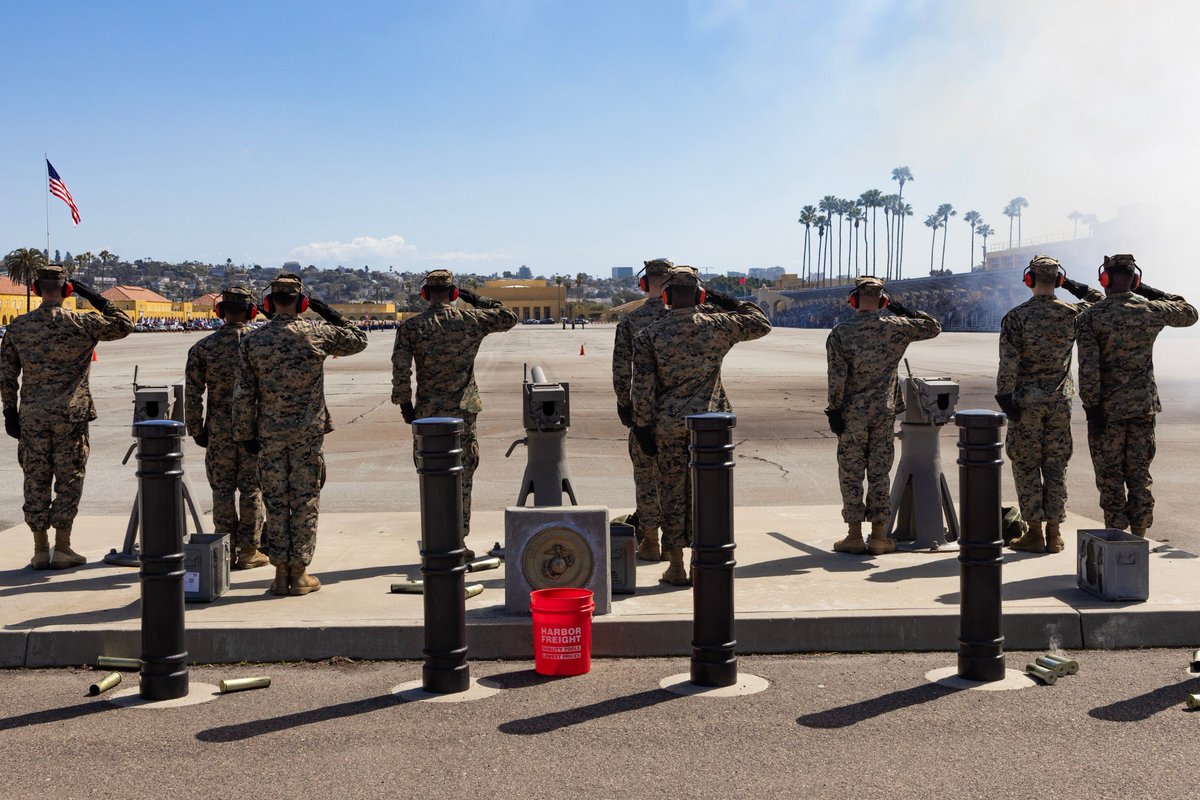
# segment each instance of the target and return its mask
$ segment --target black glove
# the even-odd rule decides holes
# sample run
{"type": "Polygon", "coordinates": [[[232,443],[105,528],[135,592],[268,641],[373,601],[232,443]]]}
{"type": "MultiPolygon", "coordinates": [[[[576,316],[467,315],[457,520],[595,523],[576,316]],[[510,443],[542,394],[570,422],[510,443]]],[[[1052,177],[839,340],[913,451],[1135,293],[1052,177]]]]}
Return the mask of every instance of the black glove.
{"type": "Polygon", "coordinates": [[[346,319],[337,311],[321,300],[309,297],[309,306],[312,311],[320,316],[327,322],[331,324],[344,327],[347,323],[346,319]]]}
{"type": "Polygon", "coordinates": [[[459,298],[474,306],[479,307],[480,296],[470,289],[460,288],[459,291],[459,298]]]}
{"type": "Polygon", "coordinates": [[[1002,411],[1006,414],[1010,422],[1019,422],[1021,415],[1021,410],[1017,403],[1015,402],[1011,393],[995,395],[995,398],[1002,411]]]}
{"type": "Polygon", "coordinates": [[[252,455],[258,455],[261,451],[261,442],[257,439],[252,439],[250,440],[246,440],[241,443],[246,452],[252,455]]]}
{"type": "Polygon", "coordinates": [[[412,424],[415,419],[415,409],[412,402],[409,400],[405,400],[400,403],[400,408],[403,420],[407,424],[412,424]]]}
{"type": "Polygon", "coordinates": [[[207,448],[209,441],[209,436],[207,430],[203,430],[193,437],[194,442],[201,448],[207,448]]]}
{"type": "Polygon", "coordinates": [[[1084,408],[1087,419],[1088,434],[1090,438],[1098,438],[1104,434],[1106,423],[1106,416],[1102,407],[1096,406],[1084,408]]]}
{"type": "Polygon", "coordinates": [[[274,315],[263,305],[257,305],[258,313],[268,320],[272,319],[274,315]]]}
{"type": "Polygon", "coordinates": [[[630,428],[634,426],[634,412],[631,405],[623,405],[618,402],[617,409],[618,417],[623,425],[630,428]]]}
{"type": "Polygon", "coordinates": [[[734,298],[715,289],[706,290],[706,301],[727,311],[733,311],[737,309],[739,305],[738,301],[734,298]]]}
{"type": "Polygon", "coordinates": [[[887,308],[894,314],[901,316],[910,318],[916,316],[914,313],[897,300],[889,297],[887,308]]]}
{"type": "Polygon", "coordinates": [[[95,308],[103,314],[108,315],[115,313],[117,307],[112,302],[98,293],[88,285],[76,281],[72,281],[72,292],[86,300],[95,308]]]}
{"type": "Polygon", "coordinates": [[[1133,291],[1149,300],[1153,301],[1166,299],[1173,300],[1183,299],[1175,295],[1172,295],[1142,283],[1133,291]]]}
{"type": "Polygon", "coordinates": [[[5,431],[9,436],[16,439],[20,439],[20,422],[18,409],[14,407],[6,407],[3,411],[5,431]]]}
{"type": "Polygon", "coordinates": [[[1076,298],[1081,300],[1085,299],[1089,291],[1089,287],[1084,283],[1068,278],[1064,278],[1062,286],[1076,298]]]}
{"type": "Polygon", "coordinates": [[[843,434],[845,429],[845,423],[843,413],[840,409],[826,409],[825,413],[828,418],[829,427],[832,433],[839,436],[843,434]]]}
{"type": "Polygon", "coordinates": [[[657,456],[659,451],[657,445],[653,426],[647,426],[643,427],[634,425],[632,429],[636,439],[640,447],[645,454],[649,456],[657,456]]]}

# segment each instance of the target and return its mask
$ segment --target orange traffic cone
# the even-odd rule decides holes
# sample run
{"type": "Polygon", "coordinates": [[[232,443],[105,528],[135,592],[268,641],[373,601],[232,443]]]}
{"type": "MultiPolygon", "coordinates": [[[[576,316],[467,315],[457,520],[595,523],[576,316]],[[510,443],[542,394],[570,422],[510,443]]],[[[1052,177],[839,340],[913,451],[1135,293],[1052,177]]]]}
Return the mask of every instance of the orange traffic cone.
{"type": "Polygon", "coordinates": [[[581,356],[585,356],[585,350],[584,345],[581,344],[580,352],[579,355],[581,356]]]}
{"type": "Polygon", "coordinates": [[[91,359],[92,362],[98,361],[98,358],[97,353],[95,349],[93,349],[91,359]]]}

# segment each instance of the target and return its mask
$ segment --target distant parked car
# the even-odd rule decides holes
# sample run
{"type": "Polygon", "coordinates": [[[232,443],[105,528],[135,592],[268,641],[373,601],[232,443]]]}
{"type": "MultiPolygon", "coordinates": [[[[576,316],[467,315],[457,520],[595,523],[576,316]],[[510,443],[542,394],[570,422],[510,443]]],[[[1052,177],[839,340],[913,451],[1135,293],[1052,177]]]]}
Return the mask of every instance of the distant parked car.
{"type": "Polygon", "coordinates": [[[552,317],[547,317],[540,320],[540,324],[547,325],[556,323],[552,317]]]}
{"type": "Polygon", "coordinates": [[[2,339],[6,332],[6,326],[0,326],[0,339],[1,337],[2,339]]]}
{"type": "Polygon", "coordinates": [[[539,320],[533,318],[529,318],[522,321],[522,324],[531,325],[535,325],[539,324],[539,320]]]}

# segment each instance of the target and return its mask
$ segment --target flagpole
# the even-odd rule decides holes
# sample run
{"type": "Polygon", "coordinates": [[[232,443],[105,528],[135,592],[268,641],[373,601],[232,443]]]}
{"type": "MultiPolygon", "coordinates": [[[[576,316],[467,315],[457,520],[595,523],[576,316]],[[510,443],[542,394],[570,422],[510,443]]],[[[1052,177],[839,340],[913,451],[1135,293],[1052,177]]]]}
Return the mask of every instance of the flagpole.
{"type": "Polygon", "coordinates": [[[45,175],[44,187],[45,191],[46,217],[46,239],[47,243],[46,250],[46,259],[49,263],[50,255],[50,221],[48,208],[49,206],[49,169],[48,154],[44,153],[45,175]]]}

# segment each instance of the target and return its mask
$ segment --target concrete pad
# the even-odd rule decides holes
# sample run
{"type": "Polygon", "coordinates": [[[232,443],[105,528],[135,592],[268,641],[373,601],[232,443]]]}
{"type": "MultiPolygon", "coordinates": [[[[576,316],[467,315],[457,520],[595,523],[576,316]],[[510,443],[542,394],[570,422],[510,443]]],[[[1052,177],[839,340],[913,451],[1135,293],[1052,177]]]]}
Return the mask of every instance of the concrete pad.
{"type": "Polygon", "coordinates": [[[466,691],[444,694],[426,691],[423,687],[423,680],[419,679],[400,684],[391,688],[391,693],[398,696],[407,702],[441,703],[463,703],[488,698],[502,691],[501,687],[489,681],[471,678],[466,691]]]}
{"type": "Polygon", "coordinates": [[[1006,669],[1003,679],[996,681],[977,681],[965,679],[958,676],[957,667],[951,666],[932,670],[925,675],[926,679],[933,683],[950,688],[989,692],[1017,690],[1029,688],[1038,685],[1037,681],[1027,675],[1020,670],[1006,669]]]}
{"type": "Polygon", "coordinates": [[[186,696],[170,700],[150,701],[140,697],[140,687],[136,686],[121,690],[107,697],[107,701],[121,707],[157,710],[177,708],[196,705],[217,699],[220,695],[219,687],[205,683],[189,683],[189,691],[186,696]]]}
{"type": "Polygon", "coordinates": [[[711,698],[727,698],[753,695],[766,690],[771,685],[766,679],[749,673],[739,672],[737,684],[726,687],[710,687],[698,685],[692,682],[690,673],[678,673],[662,679],[659,683],[660,688],[681,696],[711,698]]]}

